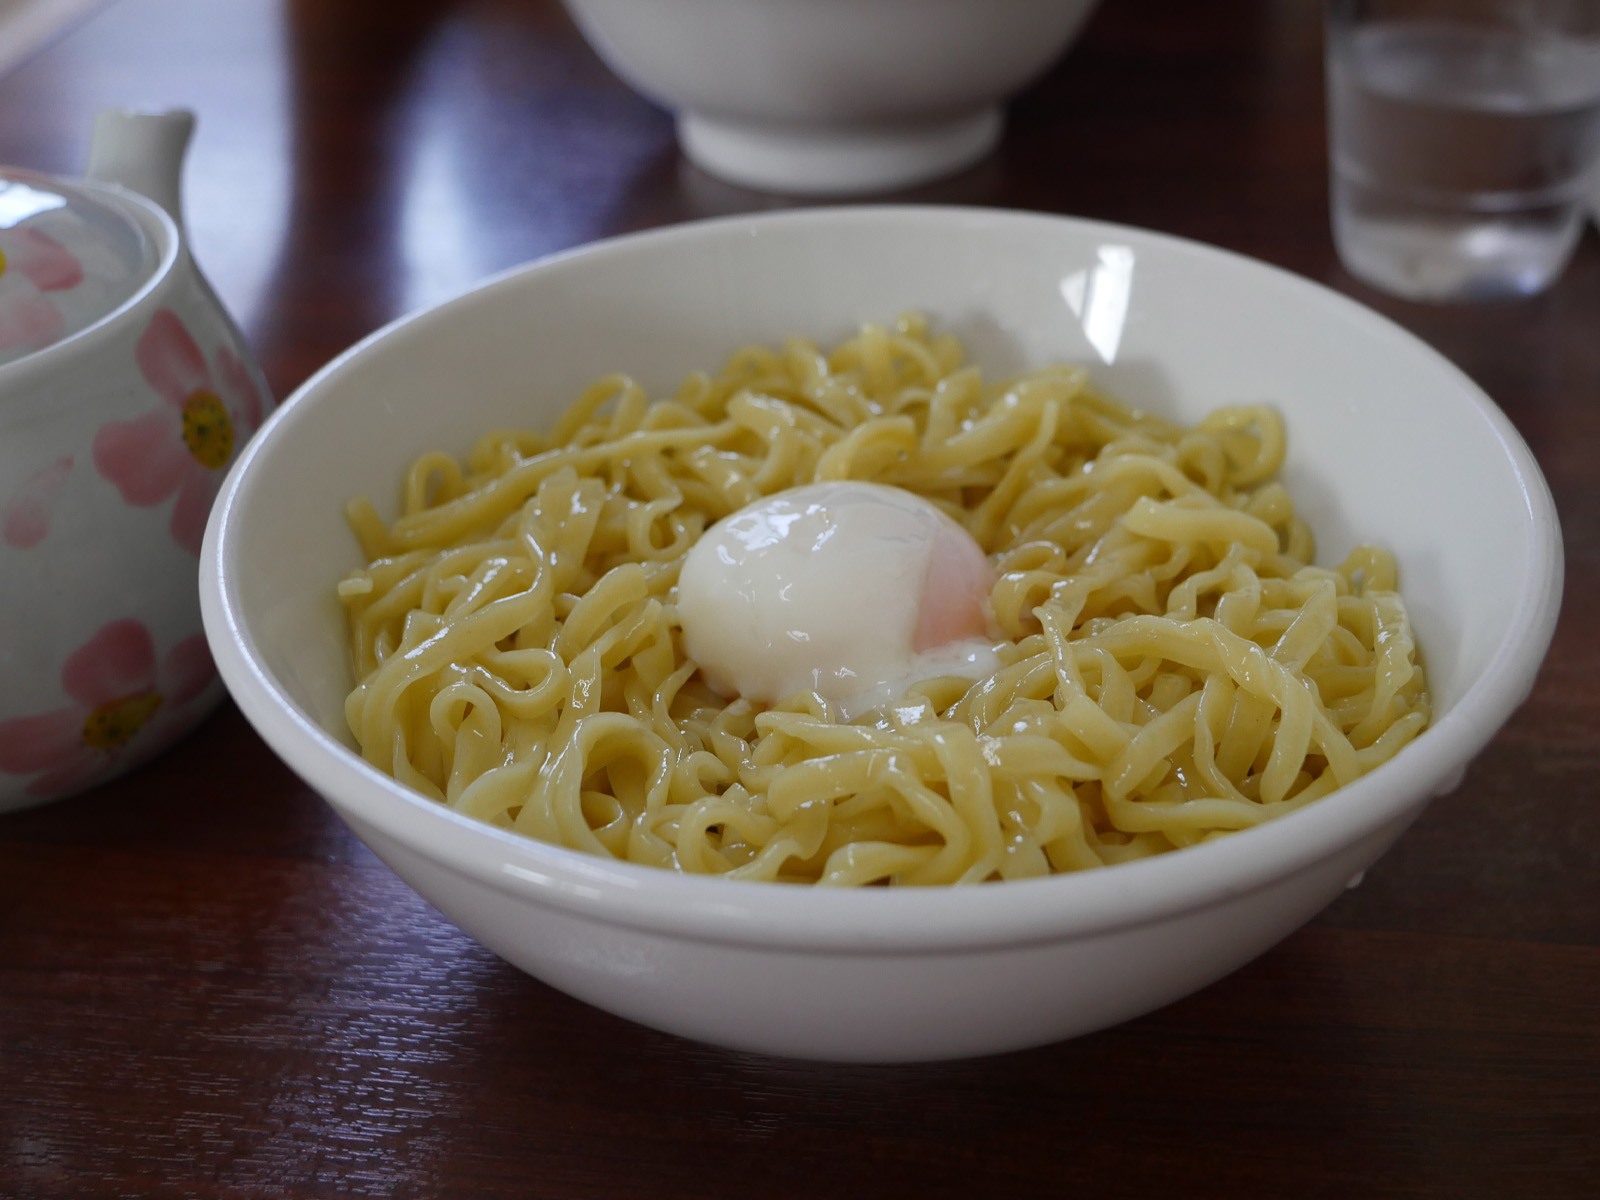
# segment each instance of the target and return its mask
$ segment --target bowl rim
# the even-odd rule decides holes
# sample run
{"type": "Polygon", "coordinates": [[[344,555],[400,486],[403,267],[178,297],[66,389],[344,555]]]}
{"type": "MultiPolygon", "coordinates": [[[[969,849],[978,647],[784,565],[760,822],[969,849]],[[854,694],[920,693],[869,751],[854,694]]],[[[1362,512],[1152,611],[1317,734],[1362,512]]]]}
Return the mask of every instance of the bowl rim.
{"type": "Polygon", "coordinates": [[[823,953],[881,953],[974,950],[1103,935],[1237,899],[1392,827],[1397,834],[1438,793],[1452,789],[1465,766],[1527,697],[1555,629],[1564,573],[1560,527],[1550,490],[1528,446],[1505,414],[1469,376],[1416,335],[1345,295],[1269,263],[1193,240],[1121,224],[1021,210],[937,205],[855,204],[711,218],[607,238],[520,264],[386,324],[329,361],[283,402],[241,452],[219,491],[205,535],[200,567],[202,614],[218,670],[244,715],[278,755],[366,839],[399,845],[441,868],[520,899],[598,922],[684,939],[823,953]],[[360,758],[281,694],[242,618],[236,576],[229,568],[241,511],[278,430],[293,425],[355,361],[401,332],[537,273],[551,275],[646,246],[849,223],[909,221],[1025,226],[1128,239],[1168,251],[1267,272],[1444,370],[1495,434],[1521,489],[1519,521],[1530,547],[1530,567],[1514,612],[1484,669],[1453,706],[1396,757],[1316,804],[1215,841],[1111,868],[966,888],[834,889],[728,880],[603,859],[492,827],[411,791],[360,758]]]}

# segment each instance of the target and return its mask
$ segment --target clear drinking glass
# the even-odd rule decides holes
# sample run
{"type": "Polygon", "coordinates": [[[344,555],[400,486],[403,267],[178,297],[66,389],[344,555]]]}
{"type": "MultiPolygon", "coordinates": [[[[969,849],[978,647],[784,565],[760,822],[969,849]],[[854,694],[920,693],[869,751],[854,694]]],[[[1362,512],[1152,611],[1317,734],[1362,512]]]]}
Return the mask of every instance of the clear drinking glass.
{"type": "Polygon", "coordinates": [[[1600,170],[1600,0],[1327,0],[1327,75],[1333,230],[1340,258],[1352,274],[1402,298],[1437,301],[1489,300],[1531,295],[1550,285],[1563,269],[1582,230],[1588,195],[1600,170]]]}

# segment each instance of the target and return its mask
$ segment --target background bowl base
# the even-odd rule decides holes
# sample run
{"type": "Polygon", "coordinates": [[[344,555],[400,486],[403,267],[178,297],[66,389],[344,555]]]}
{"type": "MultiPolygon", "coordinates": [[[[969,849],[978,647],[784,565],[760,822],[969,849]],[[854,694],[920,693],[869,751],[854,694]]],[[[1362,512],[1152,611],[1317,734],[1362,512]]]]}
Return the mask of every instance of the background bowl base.
{"type": "Polygon", "coordinates": [[[999,105],[990,105],[937,120],[870,125],[749,121],[687,112],[678,119],[678,139],[689,159],[709,173],[739,185],[795,195],[864,193],[911,186],[955,173],[986,155],[997,144],[1004,120],[999,105]]]}

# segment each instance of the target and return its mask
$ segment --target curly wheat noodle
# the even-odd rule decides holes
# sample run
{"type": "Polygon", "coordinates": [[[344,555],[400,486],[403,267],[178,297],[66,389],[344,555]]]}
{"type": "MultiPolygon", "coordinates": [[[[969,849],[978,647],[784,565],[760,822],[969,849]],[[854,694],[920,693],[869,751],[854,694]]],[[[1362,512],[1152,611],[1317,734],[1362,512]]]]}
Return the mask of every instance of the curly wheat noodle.
{"type": "Polygon", "coordinates": [[[438,452],[417,459],[403,483],[403,514],[387,527],[363,499],[349,513],[370,564],[342,581],[356,679],[346,715],[365,758],[411,787],[481,821],[590,853],[697,873],[842,885],[971,883],[1095,867],[1180,848],[1265,821],[1323,796],[1392,756],[1428,723],[1429,699],[1389,555],[1363,546],[1335,570],[1311,566],[1312,539],[1274,475],[1285,453],[1282,420],[1266,407],[1221,408],[1192,429],[1126,410],[1090,389],[1083,369],[1054,365],[996,385],[962,362],[960,343],[908,315],[888,329],[872,325],[826,354],[804,340],[738,350],[717,375],[692,374],[671,398],[650,401],[631,379],[609,375],[586,390],[549,433],[491,432],[462,461],[438,452]],[[945,677],[918,684],[887,710],[844,724],[818,696],[797,693],[768,712],[712,693],[683,654],[674,602],[676,576],[687,550],[710,524],[758,498],[798,484],[849,477],[901,486],[926,496],[965,525],[991,558],[1002,667],[980,682],[945,677]]]}

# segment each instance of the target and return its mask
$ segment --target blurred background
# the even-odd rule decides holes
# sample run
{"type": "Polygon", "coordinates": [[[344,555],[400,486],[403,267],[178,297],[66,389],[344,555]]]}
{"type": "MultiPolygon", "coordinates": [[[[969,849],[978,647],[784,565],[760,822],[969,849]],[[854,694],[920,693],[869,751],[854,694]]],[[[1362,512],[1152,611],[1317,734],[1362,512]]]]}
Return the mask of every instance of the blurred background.
{"type": "MultiPolygon", "coordinates": [[[[93,113],[102,106],[191,107],[201,116],[188,167],[187,214],[197,257],[264,358],[279,394],[351,339],[397,314],[442,298],[498,269],[612,233],[696,217],[784,206],[798,201],[727,185],[688,164],[676,148],[671,117],[626,88],[590,50],[555,0],[227,0],[226,54],[218,54],[216,21],[189,38],[215,0],[8,0],[42,6],[67,19],[65,33],[0,76],[0,147],[7,163],[74,175],[81,168],[93,113]],[[332,194],[344,197],[335,222],[317,219],[332,194]]],[[[1151,38],[1148,7],[1137,0],[1107,0],[1064,61],[1015,100],[999,151],[954,178],[883,198],[1030,208],[1129,221],[1271,257],[1315,277],[1329,274],[1331,241],[1286,246],[1272,223],[1284,207],[1319,203],[1326,190],[1320,72],[1320,11],[1304,0],[1233,0],[1196,5],[1205,15],[1151,38]],[[1162,112],[1161,136],[1129,116],[1162,112]],[[1181,176],[1190,203],[1173,204],[1172,182],[1181,176]],[[1151,53],[1174,60],[1170,72],[1151,53]]]]}

